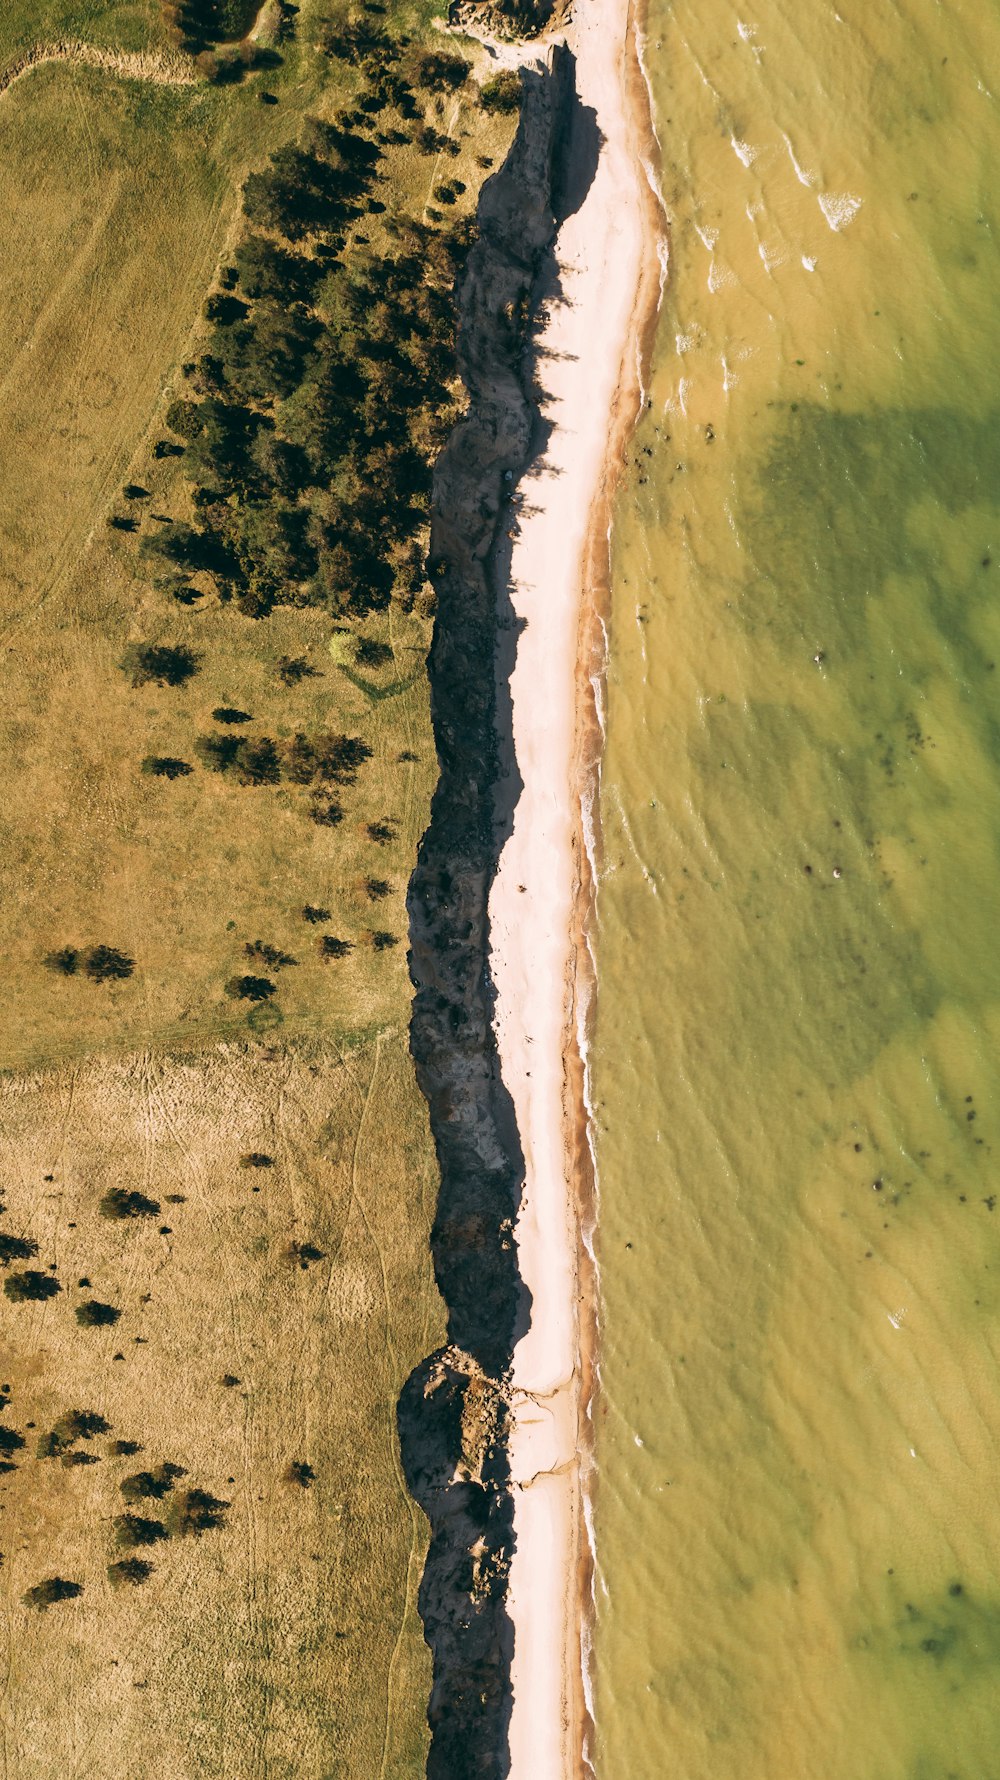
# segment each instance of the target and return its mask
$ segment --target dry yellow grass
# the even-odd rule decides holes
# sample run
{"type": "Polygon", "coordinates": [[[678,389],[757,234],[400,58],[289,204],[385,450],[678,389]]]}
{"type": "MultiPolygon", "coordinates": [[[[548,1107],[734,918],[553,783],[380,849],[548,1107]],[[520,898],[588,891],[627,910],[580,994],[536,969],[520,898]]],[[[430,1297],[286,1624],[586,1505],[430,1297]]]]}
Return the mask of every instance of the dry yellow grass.
{"type": "MultiPolygon", "coordinates": [[[[280,104],[262,108],[254,81],[225,91],[150,83],[80,58],[40,64],[0,92],[0,331],[7,347],[0,373],[0,634],[5,652],[0,885],[4,1019],[0,1051],[0,1232],[39,1243],[32,1265],[63,1288],[45,1304],[0,1300],[7,1426],[23,1435],[0,1478],[2,1694],[0,1771],[13,1779],[316,1780],[414,1780],[423,1771],[429,1666],[414,1608],[425,1530],[401,1480],[393,1411],[407,1370],[444,1336],[427,1246],[436,1180],[430,1135],[406,1047],[405,889],[435,775],[424,672],[427,621],[398,614],[366,621],[365,633],[393,647],[391,663],[366,669],[322,612],[285,610],[255,624],[209,599],[189,610],[155,589],[133,538],[107,529],[128,482],[148,489],[141,513],[183,511],[183,461],[152,456],[181,362],[196,350],[203,301],[237,227],[242,176],[297,131],[306,112],[332,113],[351,83],[312,47],[322,8],[302,0],[296,41],[267,80],[280,104]],[[141,773],[147,754],[187,759],[223,704],[251,714],[243,732],[286,740],[298,730],[358,734],[372,747],[334,829],[308,820],[308,793],[294,786],[244,788],[201,768],[172,782],[141,773]],[[138,1587],[111,1583],[124,1478],[168,1461],[185,1469],[163,1501],[130,1506],[172,1528],[183,1491],[197,1487],[230,1504],[219,1529],[171,1536],[148,1550],[154,1572],[138,1587]],[[185,688],[133,687],[119,665],[133,641],[187,643],[200,658],[185,688]],[[272,1005],[256,1012],[224,992],[256,939],[291,954],[272,1005]],[[102,942],[136,959],[130,980],[102,985],[46,969],[47,952],[102,942]],[[74,1447],[94,1464],[38,1456],[38,1443],[64,1415],[81,1409],[102,1415],[110,1430],[74,1447]],[[114,1221],[99,1211],[108,1190],[141,1191],[161,1206],[156,1217],[114,1221]],[[23,1597],[51,1575],[82,1584],[81,1596],[40,1610],[23,1597]],[[93,1296],[122,1310],[114,1327],[81,1328],[74,1311],[93,1296]],[[305,656],[318,672],[288,688],[275,672],[280,658],[305,656]],[[317,944],[324,931],[354,942],[346,958],[324,963],[317,944]],[[308,1489],[289,1477],[296,1460],[316,1472],[308,1489]],[[320,1251],[304,1269],[291,1253],[296,1241],[320,1251]],[[400,943],[376,952],[371,929],[388,930],[400,943]],[[306,902],[331,911],[318,926],[302,920],[306,902]],[[273,1157],[273,1168],[241,1167],[250,1151],[273,1157]],[[392,837],[380,845],[366,825],[389,820],[392,837]],[[388,895],[371,901],[365,878],[387,880],[388,895]]],[[[481,152],[502,158],[510,123],[480,133],[471,90],[461,106],[428,100],[427,115],[462,145],[439,166],[407,146],[393,151],[396,190],[418,214],[440,176],[466,185],[453,217],[475,202],[481,152]]],[[[159,54],[164,46],[156,0],[101,8],[59,0],[46,10],[44,40],[74,39],[115,55],[159,54]]],[[[15,3],[0,18],[0,77],[40,42],[38,8],[15,3]]]]}
{"type": "Polygon", "coordinates": [[[415,1776],[421,1769],[423,1702],[429,1682],[414,1607],[424,1531],[398,1472],[394,1401],[408,1369],[439,1337],[425,1232],[436,1185],[404,1040],[398,1033],[338,1056],[326,1049],[218,1047],[209,1055],[163,1057],[145,1053],[7,1080],[0,1087],[4,1229],[33,1237],[64,1290],[44,1305],[0,1302],[7,1425],[27,1441],[3,1487],[4,1770],[25,1780],[86,1773],[93,1780],[146,1772],[160,1780],[330,1780],[330,1776],[415,1776]],[[155,1566],[143,1585],[112,1587],[107,1567],[122,1558],[113,1520],[127,1510],[169,1523],[181,1493],[193,1486],[231,1504],[220,1529],[174,1537],[138,1552],[155,1566]],[[39,1442],[73,1409],[101,1414],[110,1430],[72,1446],[99,1461],[83,1466],[37,1455],[39,1442]],[[186,1470],[162,1501],[125,1502],[121,1481],[166,1460],[186,1470]],[[98,1209],[109,1187],[140,1191],[160,1205],[159,1215],[114,1222],[98,1209]],[[24,1604],[25,1591],[51,1575],[83,1584],[83,1595],[41,1611],[24,1604]],[[115,1327],[80,1328],[74,1310],[91,1298],[122,1309],[115,1327]],[[290,1479],[290,1464],[305,1461],[316,1474],[308,1488],[290,1479]],[[303,1268],[292,1244],[310,1244],[323,1255],[303,1268]],[[270,1155],[273,1167],[240,1167],[248,1152],[270,1155]],[[141,1453],[115,1456],[116,1440],[141,1443],[141,1453]]]}

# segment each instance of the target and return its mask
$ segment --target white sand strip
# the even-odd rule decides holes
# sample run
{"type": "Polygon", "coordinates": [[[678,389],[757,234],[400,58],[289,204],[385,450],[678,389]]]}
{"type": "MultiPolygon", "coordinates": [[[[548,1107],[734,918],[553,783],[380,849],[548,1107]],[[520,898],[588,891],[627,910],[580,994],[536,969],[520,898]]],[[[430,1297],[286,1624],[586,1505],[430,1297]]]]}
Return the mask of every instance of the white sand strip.
{"type": "Polygon", "coordinates": [[[533,1297],[532,1323],[514,1355],[515,1425],[512,1446],[517,1547],[511,1571],[509,1606],[515,1629],[511,1742],[513,1780],[568,1780],[580,1773],[585,1729],[581,1648],[589,1558],[582,1504],[586,1454],[586,1342],[593,1322],[581,1269],[580,1211],[591,1188],[576,1177],[582,1118],[575,1013],[581,860],[581,735],[588,598],[594,526],[607,539],[609,492],[637,406],[638,332],[658,287],[648,185],[639,160],[647,145],[634,107],[636,64],[626,0],[579,0],[568,40],[576,55],[580,101],[594,110],[603,140],[597,171],[582,206],[563,226],[556,247],[565,301],[553,304],[540,341],[549,354],[541,369],[553,430],[545,461],[522,488],[526,506],[513,552],[514,605],[525,624],[512,679],[514,745],[523,785],[511,837],[502,855],[490,905],[498,1038],[503,1076],[514,1101],[526,1162],[526,1188],[516,1231],[521,1273],[533,1297]]]}

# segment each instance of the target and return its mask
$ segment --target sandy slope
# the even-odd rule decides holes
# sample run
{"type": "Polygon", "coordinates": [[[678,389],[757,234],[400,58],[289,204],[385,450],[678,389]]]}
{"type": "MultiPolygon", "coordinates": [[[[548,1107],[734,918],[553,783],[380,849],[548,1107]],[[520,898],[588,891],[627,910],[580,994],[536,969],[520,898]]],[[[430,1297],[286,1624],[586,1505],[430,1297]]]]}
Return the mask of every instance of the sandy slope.
{"type": "Polygon", "coordinates": [[[576,1027],[586,980],[577,943],[586,873],[580,820],[588,728],[594,725],[588,670],[600,585],[606,568],[610,486],[639,403],[639,340],[659,287],[650,187],[641,165],[648,127],[626,0],[580,0],[568,40],[577,55],[581,102],[594,110],[603,140],[596,175],[579,210],[565,222],[556,245],[565,301],[554,303],[541,337],[552,434],[544,462],[522,488],[526,506],[511,559],[515,609],[525,622],[512,681],[514,743],[524,787],[491,897],[493,967],[498,993],[497,1026],[503,1074],[514,1100],[528,1171],[517,1235],[521,1272],[533,1296],[532,1325],[515,1352],[516,1425],[512,1446],[517,1542],[508,1603],[515,1627],[512,1780],[559,1780],[579,1772],[587,1727],[580,1651],[591,1568],[583,1514],[593,1305],[581,1226],[593,1185],[581,1164],[582,1078],[576,1027]]]}

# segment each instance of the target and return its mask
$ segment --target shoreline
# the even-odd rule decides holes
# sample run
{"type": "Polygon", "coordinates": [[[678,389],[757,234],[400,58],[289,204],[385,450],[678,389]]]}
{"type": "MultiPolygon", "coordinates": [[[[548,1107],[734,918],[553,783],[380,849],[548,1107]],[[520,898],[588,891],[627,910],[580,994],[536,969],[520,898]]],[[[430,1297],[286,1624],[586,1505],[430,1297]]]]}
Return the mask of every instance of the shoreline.
{"type": "Polygon", "coordinates": [[[632,0],[581,0],[566,39],[575,56],[579,104],[593,115],[603,138],[595,174],[579,208],[565,219],[555,244],[562,287],[534,341],[550,433],[543,454],[518,486],[524,504],[510,552],[511,600],[522,630],[510,682],[513,746],[504,767],[524,781],[511,833],[500,858],[488,905],[498,1054],[525,1155],[525,1186],[515,1232],[520,1274],[533,1298],[530,1326],[515,1349],[511,1373],[510,1455],[516,1540],[506,1600],[514,1629],[510,1763],[511,1780],[573,1780],[592,1771],[589,1654],[594,1572],[589,1493],[592,1470],[592,1405],[597,1373],[596,1183],[590,1133],[586,1040],[595,986],[588,936],[596,888],[593,824],[602,745],[600,694],[604,671],[612,500],[644,396],[642,376],[662,293],[664,228],[648,162],[657,149],[632,0]]]}

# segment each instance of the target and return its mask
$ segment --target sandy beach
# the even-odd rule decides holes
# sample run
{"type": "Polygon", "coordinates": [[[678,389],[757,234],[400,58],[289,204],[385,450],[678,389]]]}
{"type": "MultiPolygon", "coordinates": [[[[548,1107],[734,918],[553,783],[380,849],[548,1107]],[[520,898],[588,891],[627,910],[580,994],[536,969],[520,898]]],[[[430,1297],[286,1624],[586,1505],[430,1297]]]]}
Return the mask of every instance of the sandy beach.
{"type": "Polygon", "coordinates": [[[611,494],[640,402],[642,344],[659,297],[661,226],[649,176],[649,118],[628,0],[580,0],[567,39],[576,56],[579,100],[593,111],[603,140],[596,173],[580,208],[564,223],[555,246],[563,289],[538,334],[551,434],[545,456],[520,487],[524,504],[511,562],[514,608],[524,624],[511,683],[514,747],[523,787],[489,907],[502,1074],[514,1101],[526,1163],[526,1185],[516,1232],[521,1274],[532,1295],[532,1324],[515,1351],[512,1456],[517,1547],[511,1570],[509,1607],[515,1630],[510,1770],[514,1780],[563,1780],[587,1771],[586,1655],[592,1567],[586,1508],[596,1295],[586,1233],[593,1220],[594,1187],[587,1143],[583,1052],[591,969],[582,934],[592,891],[582,822],[600,751],[594,691],[603,651],[600,617],[607,570],[611,494]]]}

